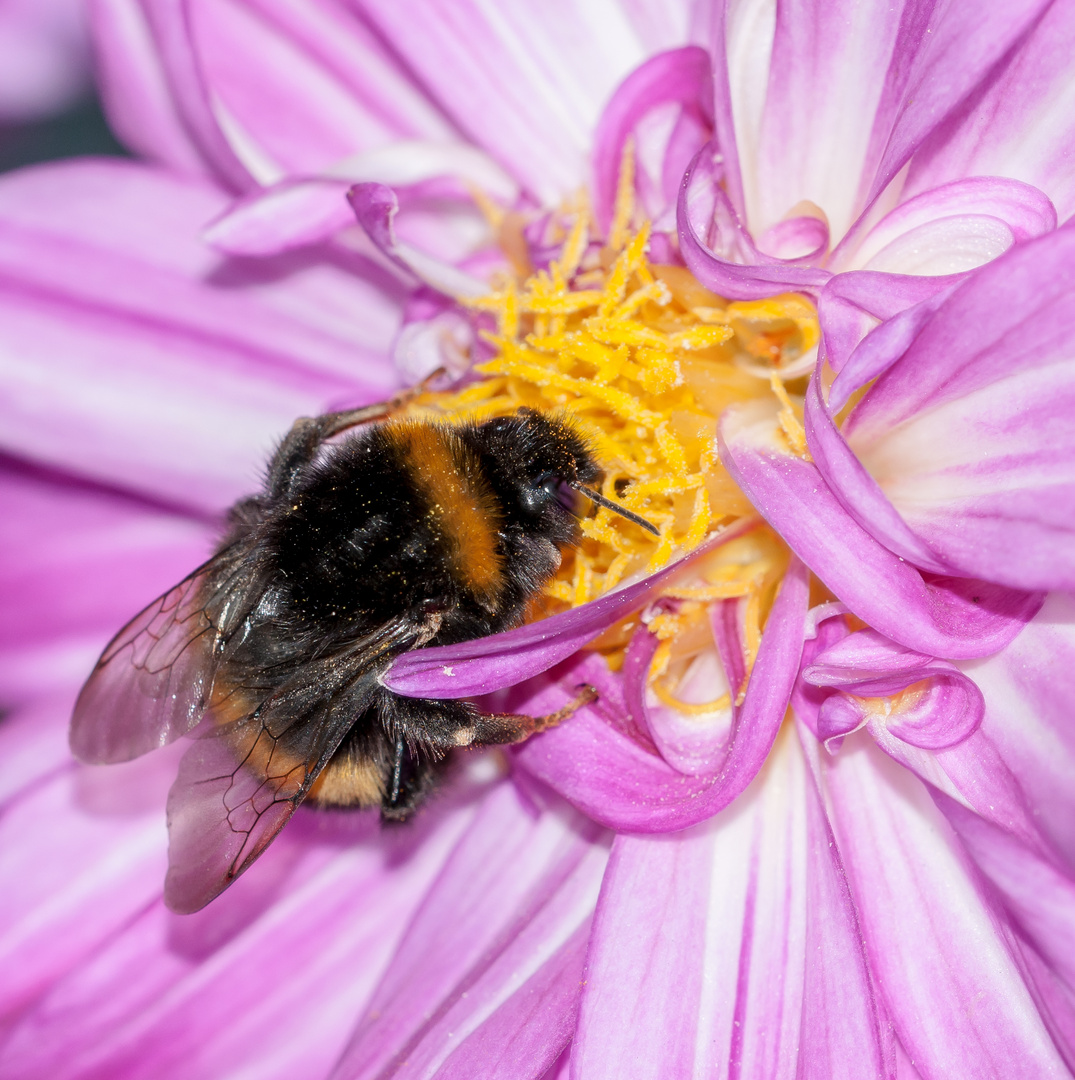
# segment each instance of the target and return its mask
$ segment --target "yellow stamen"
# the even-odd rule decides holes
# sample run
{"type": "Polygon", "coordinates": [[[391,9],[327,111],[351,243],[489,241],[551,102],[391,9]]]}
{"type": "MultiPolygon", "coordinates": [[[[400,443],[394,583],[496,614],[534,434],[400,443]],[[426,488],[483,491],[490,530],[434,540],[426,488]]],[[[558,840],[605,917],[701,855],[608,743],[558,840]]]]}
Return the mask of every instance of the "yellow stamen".
{"type": "Polygon", "coordinates": [[[626,242],[634,211],[635,170],[634,139],[632,135],[626,140],[621,160],[613,218],[609,239],[609,246],[612,251],[620,251],[626,242]]]}
{"type": "Polygon", "coordinates": [[[778,416],[780,425],[790,449],[798,456],[808,460],[810,456],[805,431],[779,375],[774,371],[770,376],[770,388],[783,406],[778,416]]]}

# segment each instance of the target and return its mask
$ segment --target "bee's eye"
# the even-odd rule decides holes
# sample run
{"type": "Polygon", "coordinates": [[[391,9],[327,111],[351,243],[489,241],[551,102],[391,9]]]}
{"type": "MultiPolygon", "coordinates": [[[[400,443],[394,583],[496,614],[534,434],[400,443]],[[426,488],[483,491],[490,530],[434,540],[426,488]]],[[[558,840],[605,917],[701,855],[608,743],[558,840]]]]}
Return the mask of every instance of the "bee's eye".
{"type": "Polygon", "coordinates": [[[550,497],[555,499],[562,506],[571,513],[575,513],[578,497],[576,493],[561,476],[550,473],[537,478],[536,485],[550,497]]]}

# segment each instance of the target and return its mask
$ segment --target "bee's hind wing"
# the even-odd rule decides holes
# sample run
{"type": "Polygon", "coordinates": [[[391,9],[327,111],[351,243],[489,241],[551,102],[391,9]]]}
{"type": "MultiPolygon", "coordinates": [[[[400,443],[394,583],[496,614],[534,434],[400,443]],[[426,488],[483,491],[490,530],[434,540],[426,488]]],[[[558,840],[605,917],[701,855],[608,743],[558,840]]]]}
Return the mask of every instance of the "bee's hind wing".
{"type": "Polygon", "coordinates": [[[376,699],[381,660],[415,634],[412,627],[388,628],[374,641],[306,664],[287,685],[228,723],[215,724],[209,715],[184,755],[168,799],[169,868],[165,884],[165,901],[174,911],[186,913],[198,910],[215,897],[259,857],[297,808],[359,717],[376,699]]]}
{"type": "Polygon", "coordinates": [[[169,744],[198,724],[212,693],[216,656],[238,578],[246,571],[235,551],[226,549],[154,601],[119,631],[103,652],[77,700],[71,721],[70,746],[75,756],[85,763],[104,764],[126,761],[169,744]]]}

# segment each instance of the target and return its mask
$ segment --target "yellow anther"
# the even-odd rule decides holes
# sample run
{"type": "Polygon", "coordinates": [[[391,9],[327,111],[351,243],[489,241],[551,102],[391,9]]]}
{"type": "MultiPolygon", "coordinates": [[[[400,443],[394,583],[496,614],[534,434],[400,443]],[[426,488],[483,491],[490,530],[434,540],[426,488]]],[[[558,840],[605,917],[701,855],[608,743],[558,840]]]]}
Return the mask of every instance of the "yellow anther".
{"type": "Polygon", "coordinates": [[[783,382],[777,373],[773,372],[770,376],[770,387],[782,406],[778,416],[779,423],[790,448],[797,456],[808,459],[810,455],[804,428],[788,395],[783,382]]]}
{"type": "Polygon", "coordinates": [[[622,250],[626,242],[634,211],[635,167],[634,140],[632,135],[626,140],[621,158],[613,217],[609,238],[609,247],[614,251],[622,250]]]}

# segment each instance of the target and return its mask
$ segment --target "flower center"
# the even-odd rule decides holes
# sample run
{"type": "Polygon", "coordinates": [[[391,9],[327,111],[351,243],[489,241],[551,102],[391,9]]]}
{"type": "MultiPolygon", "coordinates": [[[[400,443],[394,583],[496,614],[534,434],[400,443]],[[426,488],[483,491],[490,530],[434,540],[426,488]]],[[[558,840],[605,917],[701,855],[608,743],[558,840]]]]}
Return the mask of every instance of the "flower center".
{"type": "MultiPolygon", "coordinates": [[[[566,554],[559,572],[533,607],[532,618],[591,601],[628,578],[653,571],[695,548],[719,531],[756,515],[718,458],[716,438],[717,420],[727,407],[776,395],[783,435],[793,452],[805,452],[800,409],[784,381],[794,390],[818,340],[816,312],[805,298],[790,294],[760,301],[730,303],[701,286],[684,267],[649,262],[650,229],[645,221],[628,229],[634,209],[622,195],[609,241],[603,245],[590,241],[590,217],[585,208],[549,217],[536,250],[559,244],[558,256],[534,272],[497,276],[488,295],[466,303],[490,326],[482,333],[495,355],[473,368],[479,378],[455,392],[423,394],[412,407],[422,413],[480,420],[524,407],[568,413],[592,444],[604,473],[601,493],[658,526],[660,538],[602,507],[581,522],[583,543],[566,554]]],[[[729,540],[697,563],[692,578],[665,591],[673,603],[648,624],[663,642],[652,673],[664,698],[674,696],[686,656],[703,645],[700,631],[712,600],[748,597],[745,642],[748,658],[752,657],[765,613],[786,564],[786,548],[762,526],[729,540]]],[[[596,644],[617,665],[637,617],[605,634],[596,644]]]]}

